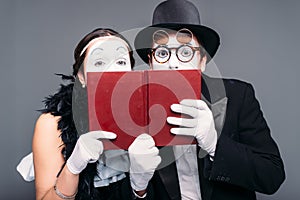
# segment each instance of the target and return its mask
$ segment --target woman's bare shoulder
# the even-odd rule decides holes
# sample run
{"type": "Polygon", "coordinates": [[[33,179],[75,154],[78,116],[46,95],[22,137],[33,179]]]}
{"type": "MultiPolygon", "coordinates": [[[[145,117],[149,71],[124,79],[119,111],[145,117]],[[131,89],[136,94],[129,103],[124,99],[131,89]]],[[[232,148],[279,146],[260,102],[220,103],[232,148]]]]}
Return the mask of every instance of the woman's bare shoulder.
{"type": "Polygon", "coordinates": [[[58,129],[58,122],[60,118],[59,116],[53,116],[53,115],[49,113],[45,113],[40,115],[36,122],[34,133],[33,143],[34,145],[36,141],[37,142],[42,145],[45,143],[54,145],[57,147],[61,146],[62,142],[60,135],[61,135],[61,131],[59,130],[58,129]]]}
{"type": "Polygon", "coordinates": [[[43,113],[45,114],[41,114],[37,120],[36,125],[36,127],[42,126],[46,128],[53,128],[57,129],[57,125],[60,118],[60,116],[55,116],[50,113],[43,113]]]}

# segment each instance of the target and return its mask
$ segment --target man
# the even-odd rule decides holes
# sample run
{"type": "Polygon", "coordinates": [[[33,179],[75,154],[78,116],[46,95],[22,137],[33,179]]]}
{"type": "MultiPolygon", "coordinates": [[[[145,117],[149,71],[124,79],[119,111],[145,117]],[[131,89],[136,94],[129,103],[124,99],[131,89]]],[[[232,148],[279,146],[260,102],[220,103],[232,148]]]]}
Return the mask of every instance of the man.
{"type": "MultiPolygon", "coordinates": [[[[131,177],[131,185],[135,192],[137,197],[145,197],[150,193],[157,199],[185,199],[222,200],[226,199],[235,200],[251,200],[256,199],[255,192],[270,194],[276,192],[284,180],[285,176],[283,164],[277,145],[271,137],[269,129],[261,111],[252,86],[240,80],[211,78],[202,74],[202,100],[185,100],[171,106],[172,111],[191,116],[191,119],[168,117],[167,122],[173,125],[179,125],[179,128],[171,128],[170,133],[180,135],[193,135],[197,140],[197,145],[181,146],[175,146],[171,148],[164,148],[167,152],[160,152],[161,165],[154,164],[150,166],[141,162],[138,169],[134,167],[132,171],[147,172],[145,177],[131,177]],[[183,154],[167,167],[160,167],[167,157],[183,154]]],[[[215,54],[219,45],[219,36],[215,31],[207,27],[200,25],[200,17],[197,9],[191,2],[180,0],[164,1],[156,7],[153,16],[153,25],[142,30],[137,35],[135,41],[135,47],[140,57],[154,70],[175,69],[173,70],[195,69],[205,70],[207,64],[215,54]]],[[[145,140],[136,140],[129,149],[130,160],[135,160],[137,150],[142,151],[148,137],[144,135],[145,140]]],[[[158,160],[158,155],[154,152],[152,157],[148,155],[147,160],[158,160]]],[[[154,143],[148,135],[149,142],[148,149],[154,143]]],[[[145,148],[145,152],[150,151],[145,148]]]]}

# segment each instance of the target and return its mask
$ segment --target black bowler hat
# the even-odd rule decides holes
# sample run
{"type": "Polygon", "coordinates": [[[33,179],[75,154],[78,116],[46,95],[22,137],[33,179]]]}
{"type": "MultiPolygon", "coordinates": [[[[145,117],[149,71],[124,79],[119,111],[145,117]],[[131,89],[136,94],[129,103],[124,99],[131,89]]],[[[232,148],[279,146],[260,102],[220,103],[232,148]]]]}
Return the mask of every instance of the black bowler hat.
{"type": "Polygon", "coordinates": [[[198,40],[202,45],[205,49],[208,54],[207,63],[214,56],[218,48],[220,43],[220,39],[218,33],[212,29],[208,27],[201,25],[199,12],[193,3],[186,0],[168,0],[159,4],[155,9],[153,13],[152,25],[141,30],[136,36],[134,43],[135,48],[138,54],[144,62],[148,63],[149,61],[148,55],[151,50],[152,45],[153,41],[153,33],[158,30],[167,30],[169,29],[177,31],[184,28],[191,30],[198,40]]]}

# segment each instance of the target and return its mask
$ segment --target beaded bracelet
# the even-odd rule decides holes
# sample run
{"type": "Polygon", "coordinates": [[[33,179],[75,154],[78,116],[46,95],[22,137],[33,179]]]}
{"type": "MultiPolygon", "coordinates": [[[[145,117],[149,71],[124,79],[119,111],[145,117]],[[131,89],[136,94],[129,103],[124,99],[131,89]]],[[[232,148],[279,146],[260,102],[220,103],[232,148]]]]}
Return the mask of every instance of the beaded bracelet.
{"type": "Polygon", "coordinates": [[[63,199],[74,199],[77,194],[78,190],[71,196],[67,196],[61,193],[58,189],[56,185],[57,183],[57,179],[54,186],[54,190],[56,194],[56,195],[63,199]]]}

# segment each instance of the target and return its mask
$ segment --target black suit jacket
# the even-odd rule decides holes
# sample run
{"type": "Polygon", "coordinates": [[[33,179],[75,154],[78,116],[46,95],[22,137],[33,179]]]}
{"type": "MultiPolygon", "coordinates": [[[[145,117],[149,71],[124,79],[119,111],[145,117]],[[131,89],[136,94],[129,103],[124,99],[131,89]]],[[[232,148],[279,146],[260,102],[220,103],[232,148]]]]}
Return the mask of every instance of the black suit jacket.
{"type": "MultiPolygon", "coordinates": [[[[249,84],[238,80],[209,78],[203,75],[202,82],[202,94],[211,108],[215,119],[216,127],[219,136],[213,163],[207,155],[203,158],[198,158],[198,166],[202,200],[251,200],[256,199],[255,191],[267,194],[272,194],[277,191],[285,178],[283,163],[277,145],[271,137],[270,131],[264,118],[258,102],[255,96],[253,87],[249,84]]],[[[157,170],[149,184],[148,191],[154,199],[166,200],[173,199],[181,199],[180,191],[176,166],[174,162],[164,168],[157,170]]],[[[172,152],[172,147],[167,150],[172,152]]],[[[170,152],[166,155],[171,155],[170,152]]],[[[162,152],[163,159],[164,161],[164,156],[162,152]]]]}

